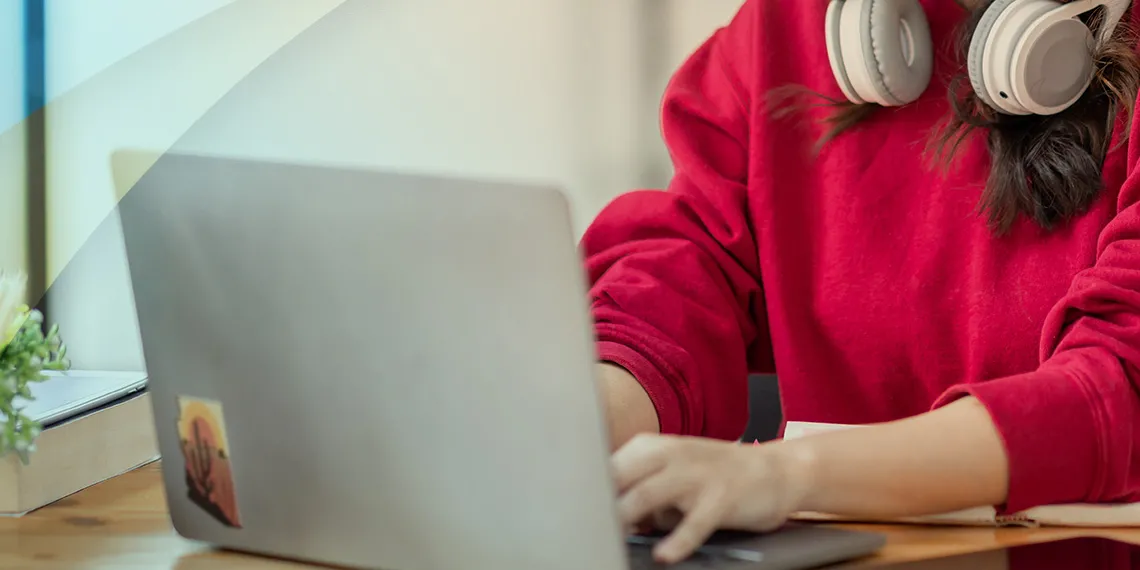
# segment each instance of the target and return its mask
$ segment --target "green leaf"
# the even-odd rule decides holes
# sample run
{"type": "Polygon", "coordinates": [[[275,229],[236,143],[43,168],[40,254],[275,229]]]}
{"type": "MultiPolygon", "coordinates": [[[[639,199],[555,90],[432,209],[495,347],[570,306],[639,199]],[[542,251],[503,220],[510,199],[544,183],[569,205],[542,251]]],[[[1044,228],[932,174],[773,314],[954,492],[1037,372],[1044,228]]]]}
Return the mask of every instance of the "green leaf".
{"type": "Polygon", "coordinates": [[[71,367],[66,357],[66,347],[60,339],[58,326],[53,324],[46,336],[42,331],[43,319],[39,311],[25,309],[18,317],[18,325],[3,331],[5,343],[0,348],[0,414],[4,415],[0,429],[0,457],[13,452],[26,464],[35,450],[35,442],[41,432],[42,426],[21,413],[15,406],[17,397],[27,400],[33,399],[31,384],[47,380],[44,370],[65,370],[71,367]]]}

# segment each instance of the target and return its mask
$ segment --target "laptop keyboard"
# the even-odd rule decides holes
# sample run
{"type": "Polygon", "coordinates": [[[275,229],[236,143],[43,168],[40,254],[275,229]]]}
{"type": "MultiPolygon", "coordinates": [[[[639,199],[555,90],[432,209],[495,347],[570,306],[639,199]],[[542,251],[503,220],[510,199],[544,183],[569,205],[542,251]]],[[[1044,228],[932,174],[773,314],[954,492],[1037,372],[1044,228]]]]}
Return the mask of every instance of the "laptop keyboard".
{"type": "Polygon", "coordinates": [[[681,570],[743,568],[758,564],[763,561],[763,552],[753,549],[743,549],[712,545],[707,545],[699,549],[686,560],[674,565],[659,564],[652,556],[652,548],[657,539],[650,537],[634,536],[627,539],[629,555],[630,570],[662,570],[666,569],[681,570]]]}
{"type": "Polygon", "coordinates": [[[722,567],[714,563],[715,562],[710,556],[697,554],[678,564],[671,566],[657,562],[653,557],[649,548],[638,546],[630,546],[629,566],[630,570],[654,570],[677,569],[716,568],[722,567]]]}

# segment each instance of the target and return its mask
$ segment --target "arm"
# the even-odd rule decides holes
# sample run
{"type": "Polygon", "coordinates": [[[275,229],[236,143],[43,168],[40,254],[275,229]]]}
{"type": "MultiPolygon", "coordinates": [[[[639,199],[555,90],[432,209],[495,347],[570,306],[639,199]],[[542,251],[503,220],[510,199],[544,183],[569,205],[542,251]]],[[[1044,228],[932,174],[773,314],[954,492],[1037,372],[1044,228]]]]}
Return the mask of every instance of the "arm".
{"type": "Polygon", "coordinates": [[[656,559],[672,564],[688,556],[718,528],[766,532],[780,527],[794,511],[815,511],[859,517],[882,518],[945,512],[973,506],[1001,503],[1006,495],[1007,463],[1002,441],[987,411],[973,398],[962,398],[937,410],[910,419],[755,446],[722,442],[701,438],[679,438],[651,435],[637,437],[613,454],[612,465],[619,496],[618,508],[623,523],[629,528],[653,523],[671,532],[653,548],[656,559]],[[659,517],[660,513],[679,513],[680,517],[659,517]]]}
{"type": "Polygon", "coordinates": [[[823,512],[874,519],[942,513],[982,505],[1004,504],[1007,495],[1008,463],[1001,438],[984,407],[974,398],[964,398],[939,409],[916,417],[889,423],[816,435],[771,446],[772,450],[785,456],[790,478],[804,482],[804,496],[794,510],[823,512]]]}
{"type": "Polygon", "coordinates": [[[675,175],[666,191],[637,191],[617,198],[597,216],[581,241],[587,268],[600,360],[621,368],[603,367],[603,392],[608,402],[613,445],[617,447],[635,433],[647,431],[699,435],[728,439],[739,437],[747,421],[748,349],[758,335],[750,309],[760,298],[756,245],[748,221],[748,116],[750,101],[741,86],[734,67],[748,65],[753,2],[747,2],[733,22],[696,51],[673,77],[663,101],[663,136],[673,159],[675,175]]]}
{"type": "Polygon", "coordinates": [[[1128,152],[1128,174],[1117,197],[1115,215],[1099,236],[1095,264],[1075,276],[1067,294],[1053,307],[1045,321],[1040,343],[1041,365],[1034,371],[982,383],[954,387],[941,397],[936,408],[966,396],[976,398],[991,415],[1009,458],[1009,494],[1003,508],[1013,512],[1044,504],[1140,501],[1140,393],[1140,171],[1140,123],[1132,122],[1128,152]]]}
{"type": "Polygon", "coordinates": [[[1140,500],[1140,354],[1140,174],[1135,167],[1140,161],[1140,127],[1132,126],[1128,174],[1117,199],[1116,214],[1100,235],[1095,263],[1075,277],[1067,294],[1049,311],[1040,340],[1041,364],[1033,371],[980,383],[956,386],[947,391],[928,414],[898,422],[789,443],[787,450],[804,471],[807,464],[816,475],[805,508],[845,514],[886,516],[929,513],[980,505],[996,505],[1007,513],[1047,504],[1131,502],[1140,500]],[[864,496],[886,501],[882,505],[862,500],[864,496]]]}
{"type": "Polygon", "coordinates": [[[660,429],[657,414],[652,401],[640,384],[628,371],[610,363],[603,362],[599,366],[602,398],[606,407],[606,414],[611,442],[611,448],[615,450],[638,434],[647,433],[658,433],[660,429]]]}

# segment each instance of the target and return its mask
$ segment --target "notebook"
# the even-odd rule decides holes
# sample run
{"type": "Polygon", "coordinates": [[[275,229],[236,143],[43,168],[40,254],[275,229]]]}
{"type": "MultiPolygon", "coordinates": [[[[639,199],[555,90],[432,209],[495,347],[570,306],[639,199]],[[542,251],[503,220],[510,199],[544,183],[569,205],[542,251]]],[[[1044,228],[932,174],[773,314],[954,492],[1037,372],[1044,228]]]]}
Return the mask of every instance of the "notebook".
{"type": "MultiPolygon", "coordinates": [[[[974,526],[1018,526],[1031,527],[1042,526],[1065,527],[1140,527],[1140,503],[1106,505],[1076,504],[1046,505],[1007,515],[1000,515],[994,507],[980,507],[934,515],[877,520],[867,520],[815,512],[801,512],[793,515],[793,519],[815,521],[874,522],[974,526]]],[[[860,426],[836,424],[803,422],[787,422],[783,439],[795,439],[833,430],[856,428],[860,426]]]]}

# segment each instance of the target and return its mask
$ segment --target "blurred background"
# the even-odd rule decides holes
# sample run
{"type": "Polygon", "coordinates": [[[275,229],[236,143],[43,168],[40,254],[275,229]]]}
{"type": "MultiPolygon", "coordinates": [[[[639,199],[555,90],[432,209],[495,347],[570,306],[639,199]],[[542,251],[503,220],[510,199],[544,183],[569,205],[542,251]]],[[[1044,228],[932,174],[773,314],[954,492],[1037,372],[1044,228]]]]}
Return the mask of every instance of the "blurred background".
{"type": "Polygon", "coordinates": [[[571,197],[578,233],[614,195],[637,187],[662,187],[671,173],[657,124],[660,97],[671,72],[712,30],[728,21],[744,0],[136,0],[7,0],[0,3],[0,145],[0,269],[24,269],[31,275],[31,301],[49,291],[41,305],[50,321],[61,323],[76,368],[142,370],[143,364],[121,235],[113,208],[123,190],[113,183],[110,156],[116,149],[177,150],[558,183],[571,197]]]}

